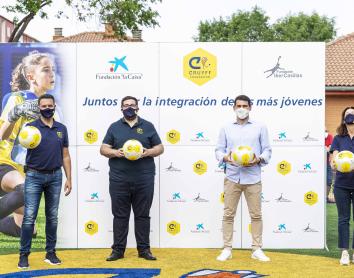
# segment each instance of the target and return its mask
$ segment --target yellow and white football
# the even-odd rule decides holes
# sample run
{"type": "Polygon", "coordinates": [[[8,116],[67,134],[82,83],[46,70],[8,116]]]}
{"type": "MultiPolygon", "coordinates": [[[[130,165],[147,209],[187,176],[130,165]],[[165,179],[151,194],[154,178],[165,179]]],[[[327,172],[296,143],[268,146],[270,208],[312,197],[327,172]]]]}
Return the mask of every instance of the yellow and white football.
{"type": "Polygon", "coordinates": [[[249,164],[254,158],[255,155],[251,147],[246,145],[240,145],[242,146],[238,146],[232,150],[231,155],[231,160],[235,162],[240,165],[245,166],[249,164]]]}
{"type": "Polygon", "coordinates": [[[38,128],[37,128],[33,126],[24,126],[21,130],[19,134],[19,141],[22,146],[29,149],[33,149],[37,147],[40,144],[41,140],[41,134],[38,128]]]}
{"type": "Polygon", "coordinates": [[[137,140],[133,139],[130,139],[125,142],[123,146],[123,151],[125,158],[127,158],[129,160],[136,160],[140,158],[143,152],[143,147],[141,143],[137,140]]]}

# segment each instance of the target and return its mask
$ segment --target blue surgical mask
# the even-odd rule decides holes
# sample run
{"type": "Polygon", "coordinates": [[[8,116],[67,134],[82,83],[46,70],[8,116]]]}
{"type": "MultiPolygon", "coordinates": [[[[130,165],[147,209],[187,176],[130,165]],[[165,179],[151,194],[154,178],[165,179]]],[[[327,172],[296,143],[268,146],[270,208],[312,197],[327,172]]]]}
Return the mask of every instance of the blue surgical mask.
{"type": "Polygon", "coordinates": [[[354,124],[354,115],[352,114],[348,114],[345,118],[344,120],[345,124],[350,125],[350,124],[354,124]]]}
{"type": "Polygon", "coordinates": [[[124,116],[127,120],[134,120],[137,116],[137,109],[131,108],[133,107],[127,107],[129,108],[125,109],[122,111],[124,116]]]}
{"type": "Polygon", "coordinates": [[[55,110],[55,108],[48,108],[44,109],[40,109],[40,113],[43,117],[48,119],[54,116],[55,110]]]}

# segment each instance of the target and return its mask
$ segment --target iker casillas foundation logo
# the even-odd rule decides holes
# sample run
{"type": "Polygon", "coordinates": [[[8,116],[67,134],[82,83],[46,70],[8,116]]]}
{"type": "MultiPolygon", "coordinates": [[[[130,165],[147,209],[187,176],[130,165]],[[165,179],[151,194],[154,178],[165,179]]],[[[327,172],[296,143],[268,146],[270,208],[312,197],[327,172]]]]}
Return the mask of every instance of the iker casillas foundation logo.
{"type": "Polygon", "coordinates": [[[301,73],[294,72],[293,70],[290,70],[283,67],[281,67],[280,62],[281,56],[278,56],[277,62],[276,62],[275,66],[269,69],[264,71],[264,73],[266,76],[266,78],[271,78],[269,77],[278,78],[301,78],[303,77],[301,73]]]}
{"type": "Polygon", "coordinates": [[[128,66],[126,60],[127,56],[122,56],[124,57],[119,58],[115,56],[110,60],[107,62],[110,64],[109,71],[108,73],[96,73],[96,79],[101,80],[140,80],[143,78],[143,74],[138,72],[138,73],[134,72],[136,73],[129,72],[128,66]]]}

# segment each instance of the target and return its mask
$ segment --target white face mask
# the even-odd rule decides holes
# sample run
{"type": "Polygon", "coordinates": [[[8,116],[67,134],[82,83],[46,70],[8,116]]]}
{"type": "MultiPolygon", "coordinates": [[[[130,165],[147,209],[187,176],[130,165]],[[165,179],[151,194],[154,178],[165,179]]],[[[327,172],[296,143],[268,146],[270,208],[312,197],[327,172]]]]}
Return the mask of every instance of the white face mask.
{"type": "Polygon", "coordinates": [[[249,115],[249,110],[245,108],[237,108],[235,111],[236,114],[238,118],[242,120],[248,117],[249,115]]]}
{"type": "Polygon", "coordinates": [[[325,138],[327,138],[328,134],[328,132],[325,132],[325,138]]]}

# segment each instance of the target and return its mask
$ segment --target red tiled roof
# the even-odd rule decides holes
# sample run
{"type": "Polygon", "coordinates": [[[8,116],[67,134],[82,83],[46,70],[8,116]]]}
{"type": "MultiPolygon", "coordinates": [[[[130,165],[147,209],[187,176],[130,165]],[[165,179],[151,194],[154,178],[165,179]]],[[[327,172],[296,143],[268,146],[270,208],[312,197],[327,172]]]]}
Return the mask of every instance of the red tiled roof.
{"type": "Polygon", "coordinates": [[[339,38],[332,42],[326,44],[326,86],[338,86],[343,87],[354,86],[354,32],[347,35],[339,38]]]}
{"type": "MultiPolygon", "coordinates": [[[[30,42],[40,42],[39,40],[25,33],[23,33],[22,38],[23,38],[23,42],[25,43],[30,42]]],[[[0,23],[3,20],[8,22],[9,25],[10,23],[11,28],[11,32],[12,32],[14,24],[12,21],[1,15],[0,16],[0,23]]]]}
{"type": "Polygon", "coordinates": [[[119,38],[113,35],[110,35],[104,32],[84,32],[74,35],[60,38],[53,41],[52,42],[58,43],[62,43],[69,42],[67,43],[80,42],[128,42],[137,41],[130,37],[124,36],[126,37],[120,38],[119,38]]]}

